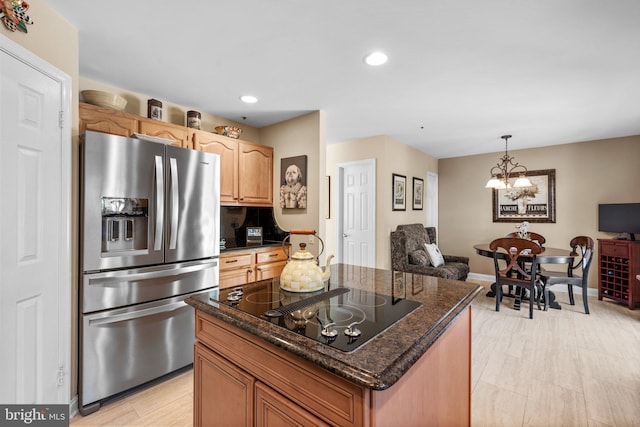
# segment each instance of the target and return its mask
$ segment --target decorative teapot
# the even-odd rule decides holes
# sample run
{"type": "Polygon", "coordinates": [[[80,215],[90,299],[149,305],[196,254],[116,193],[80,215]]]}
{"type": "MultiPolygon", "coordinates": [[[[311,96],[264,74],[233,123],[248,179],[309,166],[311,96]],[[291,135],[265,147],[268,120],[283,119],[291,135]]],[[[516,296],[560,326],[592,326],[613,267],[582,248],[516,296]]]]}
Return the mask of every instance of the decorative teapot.
{"type": "MultiPolygon", "coordinates": [[[[313,254],[306,250],[306,243],[300,243],[300,250],[291,255],[280,276],[280,288],[287,291],[296,292],[312,292],[324,288],[324,283],[330,279],[330,262],[334,255],[327,256],[326,265],[324,272],[319,267],[313,254]]],[[[292,229],[291,234],[315,234],[315,232],[297,232],[292,229]]],[[[322,242],[322,241],[317,235],[316,237],[322,242]]],[[[324,249],[324,244],[321,248],[324,249]]]]}

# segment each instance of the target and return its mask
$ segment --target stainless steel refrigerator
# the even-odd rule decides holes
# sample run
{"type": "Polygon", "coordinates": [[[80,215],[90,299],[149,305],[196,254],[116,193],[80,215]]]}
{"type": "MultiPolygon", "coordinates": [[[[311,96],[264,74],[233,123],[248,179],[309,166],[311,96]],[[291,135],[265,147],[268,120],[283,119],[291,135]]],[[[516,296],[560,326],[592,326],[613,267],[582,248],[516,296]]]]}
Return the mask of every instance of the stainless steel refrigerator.
{"type": "Polygon", "coordinates": [[[87,130],[81,140],[81,229],[80,252],[81,279],[79,299],[80,329],[79,358],[79,410],[85,415],[99,409],[102,400],[193,363],[194,320],[193,309],[184,302],[186,297],[219,286],[219,155],[185,149],[143,139],[121,137],[87,130]]]}

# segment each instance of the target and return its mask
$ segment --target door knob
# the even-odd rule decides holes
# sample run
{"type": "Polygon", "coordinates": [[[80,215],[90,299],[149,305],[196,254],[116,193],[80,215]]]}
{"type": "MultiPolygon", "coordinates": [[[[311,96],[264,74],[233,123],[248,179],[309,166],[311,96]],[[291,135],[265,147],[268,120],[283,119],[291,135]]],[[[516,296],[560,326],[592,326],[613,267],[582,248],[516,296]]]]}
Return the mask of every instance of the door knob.
{"type": "Polygon", "coordinates": [[[350,235],[346,234],[343,233],[343,237],[350,237],[350,235]]]}

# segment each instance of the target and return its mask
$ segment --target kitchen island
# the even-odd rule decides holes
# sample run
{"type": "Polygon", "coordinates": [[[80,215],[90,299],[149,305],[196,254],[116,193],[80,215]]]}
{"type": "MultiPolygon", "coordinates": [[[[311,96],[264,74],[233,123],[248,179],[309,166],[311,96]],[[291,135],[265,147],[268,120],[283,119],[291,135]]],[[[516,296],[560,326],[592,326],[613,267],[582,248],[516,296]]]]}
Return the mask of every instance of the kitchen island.
{"type": "MultiPolygon", "coordinates": [[[[326,291],[349,292],[331,300],[349,301],[350,295],[364,300],[383,299],[391,306],[413,303],[416,307],[353,350],[344,351],[334,347],[318,333],[315,340],[304,334],[314,330],[314,319],[304,318],[278,320],[240,310],[239,306],[226,300],[232,290],[217,290],[189,298],[185,301],[196,309],[194,376],[194,425],[346,425],[350,426],[423,425],[470,425],[471,341],[471,301],[483,290],[480,285],[425,276],[340,264],[331,266],[331,278],[326,291]]],[[[245,295],[279,294],[277,278],[242,286],[245,295]]],[[[375,307],[364,310],[369,318],[384,322],[391,312],[375,307]]],[[[315,305],[315,320],[327,308],[322,301],[315,305]]],[[[305,299],[307,294],[295,294],[285,301],[305,299]]]]}

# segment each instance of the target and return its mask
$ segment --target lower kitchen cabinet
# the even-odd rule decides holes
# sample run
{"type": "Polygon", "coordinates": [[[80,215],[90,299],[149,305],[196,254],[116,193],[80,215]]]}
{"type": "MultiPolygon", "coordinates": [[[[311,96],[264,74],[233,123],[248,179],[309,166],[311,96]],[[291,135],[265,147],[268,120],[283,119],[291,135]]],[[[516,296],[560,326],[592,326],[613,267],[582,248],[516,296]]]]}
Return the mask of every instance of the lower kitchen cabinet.
{"type": "Polygon", "coordinates": [[[253,426],[254,388],[255,379],[234,365],[229,363],[199,343],[196,343],[194,357],[194,387],[195,391],[194,402],[195,425],[200,426],[253,426]]]}
{"type": "Polygon", "coordinates": [[[240,335],[229,329],[225,323],[196,310],[196,334],[194,378],[195,383],[194,404],[194,426],[225,425],[242,426],[246,425],[269,426],[323,426],[328,425],[363,426],[364,409],[369,397],[368,389],[358,386],[324,370],[290,355],[239,331],[240,335]],[[254,413],[254,424],[244,424],[250,420],[249,411],[254,413]],[[215,402],[215,409],[208,407],[215,402]],[[250,383],[253,388],[248,390],[250,383]]]}
{"type": "Polygon", "coordinates": [[[195,390],[194,411],[194,425],[199,426],[293,426],[329,426],[302,408],[234,365],[225,360],[200,343],[196,343],[194,361],[194,386],[195,390]]]}
{"type": "Polygon", "coordinates": [[[282,426],[289,426],[293,427],[304,426],[330,426],[301,408],[264,384],[256,381],[255,388],[255,403],[256,407],[255,418],[255,425],[267,427],[282,426]]]}
{"type": "Polygon", "coordinates": [[[287,261],[288,257],[283,251],[281,247],[271,248],[267,250],[256,251],[256,274],[255,281],[264,280],[279,277],[287,261]]]}
{"type": "Polygon", "coordinates": [[[228,252],[221,254],[220,259],[220,289],[239,286],[260,280],[270,279],[279,276],[286,264],[287,258],[281,247],[257,247],[259,248],[246,249],[228,252]]]}
{"type": "Polygon", "coordinates": [[[234,251],[232,252],[224,253],[220,255],[219,285],[220,289],[243,285],[254,281],[255,255],[252,251],[234,251]]]}

